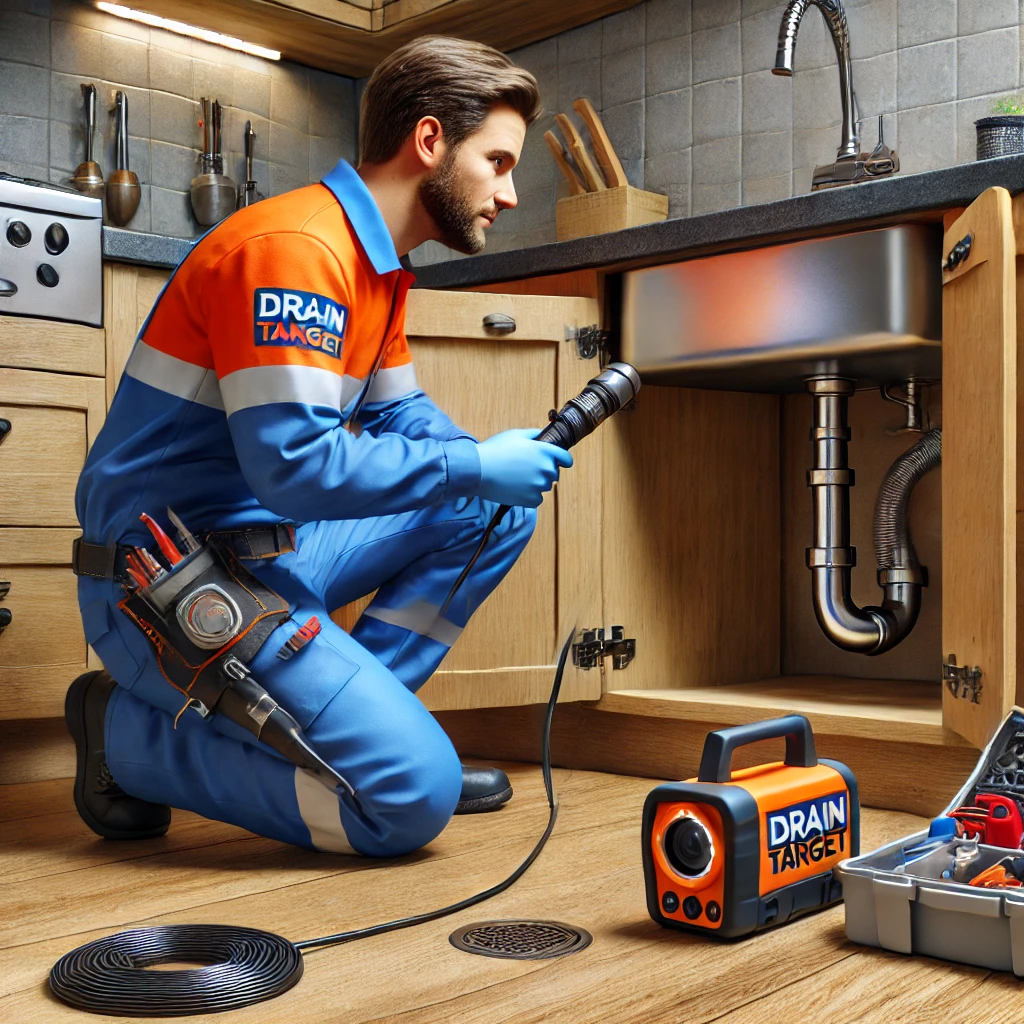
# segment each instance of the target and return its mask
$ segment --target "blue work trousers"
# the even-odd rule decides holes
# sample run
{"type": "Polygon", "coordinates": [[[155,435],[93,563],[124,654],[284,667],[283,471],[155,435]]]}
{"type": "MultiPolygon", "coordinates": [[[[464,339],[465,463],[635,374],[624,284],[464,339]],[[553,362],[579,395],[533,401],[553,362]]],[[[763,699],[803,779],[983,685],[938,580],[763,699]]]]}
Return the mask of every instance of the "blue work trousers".
{"type": "Polygon", "coordinates": [[[297,526],[296,552],[246,564],[254,574],[289,601],[291,616],[278,626],[249,665],[254,677],[300,724],[313,748],[356,788],[358,805],[334,792],[219,714],[206,719],[189,709],[174,723],[184,699],[161,674],[152,645],[117,605],[123,590],[111,582],[80,577],[79,592],[87,638],[119,685],[109,703],[105,726],[106,758],[114,779],[132,796],[189,810],[289,843],[329,851],[392,857],[417,849],[443,831],[460,797],[460,762],[447,736],[414,694],[439,665],[472,614],[505,575],[527,543],[535,524],[535,510],[514,508],[498,527],[443,619],[437,610],[473,553],[496,506],[480,499],[462,499],[414,512],[364,520],[314,522],[297,526]],[[349,635],[329,619],[328,613],[376,589],[377,593],[349,635]],[[314,614],[323,631],[289,660],[278,659],[276,652],[314,614]]]}

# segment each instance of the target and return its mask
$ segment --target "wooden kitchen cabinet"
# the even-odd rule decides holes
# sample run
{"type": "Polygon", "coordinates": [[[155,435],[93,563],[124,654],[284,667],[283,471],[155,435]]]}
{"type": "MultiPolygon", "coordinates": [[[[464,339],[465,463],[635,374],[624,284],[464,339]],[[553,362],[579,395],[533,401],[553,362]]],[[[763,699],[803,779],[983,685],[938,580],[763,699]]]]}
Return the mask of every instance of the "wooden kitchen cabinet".
{"type": "Polygon", "coordinates": [[[351,77],[368,76],[383,57],[417,36],[441,34],[484,42],[506,52],[636,5],[640,0],[522,0],[510,5],[506,0],[280,0],[272,4],[251,0],[138,0],[137,9],[231,35],[238,35],[238,25],[245,24],[247,41],[281,51],[284,59],[351,77]]]}
{"type": "Polygon", "coordinates": [[[0,417],[12,424],[0,448],[0,578],[11,586],[2,605],[11,611],[12,621],[0,633],[0,676],[5,698],[0,708],[0,719],[24,719],[61,715],[67,685],[91,663],[78,611],[76,580],[70,569],[71,543],[79,533],[74,507],[74,492],[85,455],[105,417],[103,379],[6,368],[0,370],[0,417]]]}
{"type": "MultiPolygon", "coordinates": [[[[842,652],[821,641],[810,611],[810,582],[801,550],[810,544],[809,493],[802,477],[809,467],[809,405],[805,397],[650,387],[640,393],[635,414],[617,417],[605,427],[603,621],[622,624],[638,640],[635,661],[622,673],[606,671],[598,710],[721,726],[793,712],[806,713],[817,733],[862,740],[940,747],[983,746],[1017,698],[1018,566],[1017,346],[1016,241],[1009,193],[990,189],[947,227],[943,253],[970,234],[971,255],[943,280],[943,380],[931,407],[943,429],[943,466],[919,482],[909,518],[913,536],[932,546],[931,585],[924,591],[928,609],[905,644],[876,659],[842,652]],[[792,609],[812,619],[799,644],[817,641],[823,650],[815,672],[794,648],[794,634],[803,629],[792,609]],[[980,687],[956,673],[950,655],[960,667],[981,669],[980,687]]],[[[862,505],[853,507],[853,529],[862,531],[853,597],[861,605],[879,603],[870,535],[870,513],[881,477],[896,453],[912,446],[915,436],[891,437],[893,414],[876,395],[859,393],[849,403],[854,436],[849,449],[862,505]],[[891,453],[861,477],[873,447],[891,453]]]]}
{"type": "MultiPolygon", "coordinates": [[[[419,693],[431,710],[541,703],[548,698],[560,646],[574,623],[593,625],[600,623],[600,504],[601,434],[599,430],[573,450],[578,464],[566,472],[540,508],[535,533],[521,558],[476,614],[446,660],[419,693]]],[[[581,390],[599,370],[597,359],[580,359],[575,343],[566,341],[566,329],[600,324],[598,304],[593,298],[415,290],[409,296],[406,326],[420,385],[456,423],[480,439],[511,427],[544,426],[549,413],[581,390]],[[502,334],[484,328],[483,317],[493,313],[509,314],[516,324],[514,333],[502,334]]],[[[595,699],[600,696],[600,673],[579,671],[569,665],[563,681],[562,700],[595,699]]],[[[336,621],[351,626],[366,600],[341,612],[336,621]]]]}

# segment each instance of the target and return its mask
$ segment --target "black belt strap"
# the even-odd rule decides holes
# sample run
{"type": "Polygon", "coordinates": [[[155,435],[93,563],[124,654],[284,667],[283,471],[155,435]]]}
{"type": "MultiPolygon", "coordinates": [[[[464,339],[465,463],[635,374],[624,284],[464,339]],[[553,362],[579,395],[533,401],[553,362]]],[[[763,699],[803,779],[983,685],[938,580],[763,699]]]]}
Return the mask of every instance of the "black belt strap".
{"type": "Polygon", "coordinates": [[[282,523],[267,527],[211,532],[208,537],[223,546],[230,548],[239,559],[247,560],[272,558],[296,550],[294,528],[282,523]]]}
{"type": "Polygon", "coordinates": [[[75,575],[116,580],[118,581],[127,578],[125,556],[128,548],[117,544],[106,545],[94,544],[77,537],[73,542],[72,555],[72,569],[75,575]]]}
{"type": "MultiPolygon", "coordinates": [[[[263,559],[275,557],[295,550],[294,528],[283,524],[273,526],[218,532],[208,535],[222,545],[229,548],[242,560],[263,559]]],[[[130,548],[120,544],[100,545],[77,538],[73,541],[72,560],[72,569],[75,575],[114,580],[119,582],[128,580],[125,557],[130,548]]]]}

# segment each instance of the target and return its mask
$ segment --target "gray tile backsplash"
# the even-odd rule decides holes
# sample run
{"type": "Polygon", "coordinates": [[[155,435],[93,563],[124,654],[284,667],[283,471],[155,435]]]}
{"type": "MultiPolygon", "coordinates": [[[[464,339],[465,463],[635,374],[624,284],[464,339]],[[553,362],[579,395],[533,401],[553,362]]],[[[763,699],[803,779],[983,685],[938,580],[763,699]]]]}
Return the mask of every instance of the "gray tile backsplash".
{"type": "MultiPolygon", "coordinates": [[[[541,95],[548,112],[570,111],[572,99],[585,94],[600,111],[633,185],[667,195],[672,218],[787,198],[809,191],[814,166],[832,161],[839,143],[841,116],[836,53],[820,10],[809,5],[799,32],[792,80],[771,74],[785,0],[647,0],[630,9],[510,54],[544,81],[557,74],[557,94],[541,95]]],[[[993,113],[996,100],[1022,89],[1023,0],[846,0],[863,149],[874,148],[879,114],[883,114],[886,143],[898,149],[903,174],[975,160],[975,120],[993,113]]],[[[539,132],[530,130],[517,183],[526,217],[503,212],[489,238],[488,251],[554,240],[554,202],[567,194],[539,132]],[[546,178],[537,164],[546,162],[554,174],[546,178]]],[[[456,255],[439,245],[414,252],[414,262],[431,262],[456,255]]]]}
{"type": "MultiPolygon", "coordinates": [[[[188,192],[192,177],[198,172],[200,97],[217,98],[225,109],[222,139],[226,173],[238,183],[244,180],[243,127],[250,119],[256,132],[254,175],[264,195],[276,194],[315,182],[341,157],[356,159],[357,109],[355,80],[282,62],[268,61],[114,17],[77,0],[0,0],[0,170],[64,184],[84,157],[85,146],[81,84],[89,81],[98,88],[96,156],[105,174],[114,168],[113,102],[117,89],[128,95],[130,162],[143,185],[141,206],[127,228],[192,238],[202,230],[192,215],[188,192]]],[[[590,29],[600,40],[602,25],[590,29]]],[[[546,43],[557,54],[556,41],[546,43]]]]}
{"type": "MultiPolygon", "coordinates": [[[[779,0],[645,0],[632,8],[512,52],[512,56],[539,78],[546,114],[530,131],[517,174],[518,210],[503,213],[490,233],[489,251],[553,242],[555,203],[568,193],[542,138],[557,112],[566,112],[579,126],[571,101],[586,95],[600,112],[632,185],[668,195],[671,216],[680,217],[783,198],[808,191],[814,166],[832,159],[839,142],[840,106],[835,51],[819,10],[809,6],[797,41],[794,77],[781,79],[771,73],[784,3],[779,0]]],[[[224,106],[225,171],[238,182],[243,178],[242,127],[248,118],[257,132],[254,173],[264,194],[276,194],[317,180],[340,156],[355,159],[361,82],[283,62],[270,62],[109,16],[79,0],[0,0],[0,170],[65,182],[84,155],[80,83],[91,80],[100,90],[96,150],[107,172],[113,157],[113,93],[120,88],[128,94],[132,165],[143,181],[143,202],[129,228],[186,236],[198,234],[187,196],[201,141],[198,99],[213,94],[224,106]]],[[[975,159],[975,120],[992,113],[995,101],[1022,88],[1022,0],[847,0],[854,77],[864,149],[875,145],[878,114],[884,114],[886,142],[898,148],[904,174],[975,159]]],[[[417,264],[456,257],[446,247],[433,243],[412,254],[417,264]]]]}

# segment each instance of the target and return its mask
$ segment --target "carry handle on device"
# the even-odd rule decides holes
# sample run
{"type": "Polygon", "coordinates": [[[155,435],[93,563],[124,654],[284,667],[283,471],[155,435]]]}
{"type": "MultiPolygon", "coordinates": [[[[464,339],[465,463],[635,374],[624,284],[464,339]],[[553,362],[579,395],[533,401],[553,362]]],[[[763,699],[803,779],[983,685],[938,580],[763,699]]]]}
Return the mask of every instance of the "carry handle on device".
{"type": "Polygon", "coordinates": [[[807,717],[795,714],[779,718],[737,726],[709,733],[706,739],[699,768],[697,780],[702,783],[729,783],[731,778],[731,757],[737,747],[763,740],[784,737],[786,741],[785,765],[796,767],[813,767],[818,764],[812,730],[807,717]]]}

